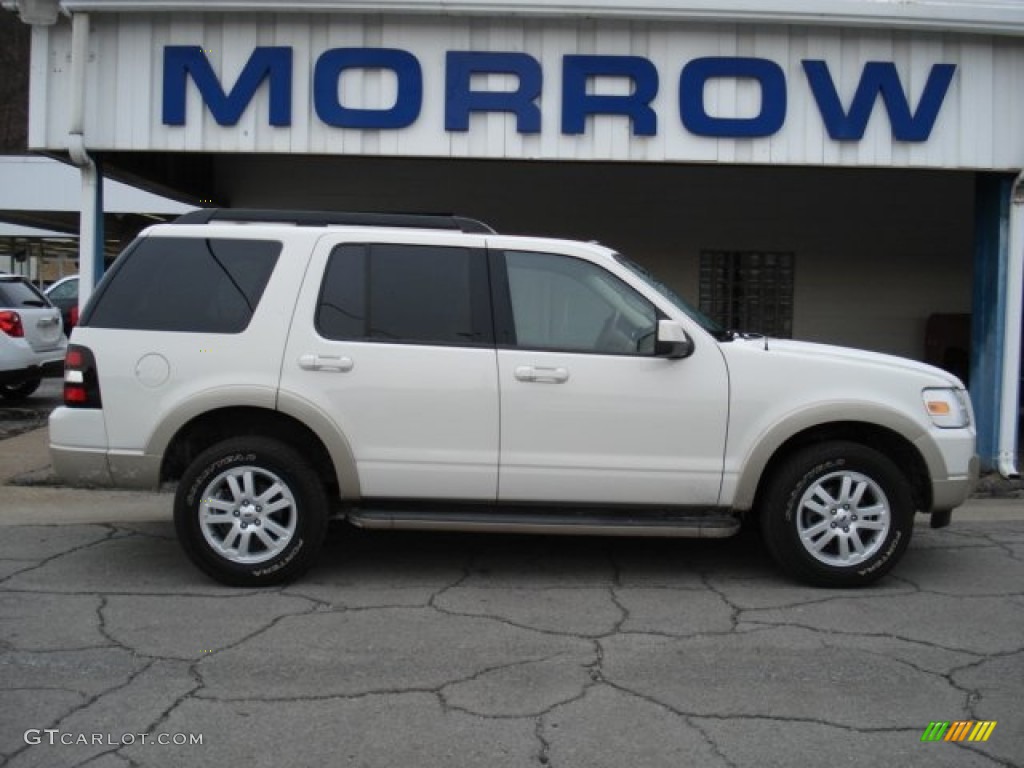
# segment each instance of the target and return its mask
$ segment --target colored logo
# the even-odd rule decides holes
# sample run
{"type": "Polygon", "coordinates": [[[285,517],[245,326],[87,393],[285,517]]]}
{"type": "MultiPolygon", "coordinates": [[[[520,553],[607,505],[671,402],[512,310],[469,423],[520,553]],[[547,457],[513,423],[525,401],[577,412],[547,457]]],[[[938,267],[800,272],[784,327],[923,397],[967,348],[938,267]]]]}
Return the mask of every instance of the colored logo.
{"type": "Polygon", "coordinates": [[[932,721],[921,736],[921,742],[950,741],[963,742],[961,741],[982,742],[988,741],[998,721],[932,721]]]}

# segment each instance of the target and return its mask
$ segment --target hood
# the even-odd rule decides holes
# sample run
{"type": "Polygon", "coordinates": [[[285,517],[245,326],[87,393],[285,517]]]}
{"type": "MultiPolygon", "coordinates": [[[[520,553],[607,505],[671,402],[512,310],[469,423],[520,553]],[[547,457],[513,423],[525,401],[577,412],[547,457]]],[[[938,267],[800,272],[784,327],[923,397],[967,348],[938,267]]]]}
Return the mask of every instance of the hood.
{"type": "Polygon", "coordinates": [[[951,386],[964,389],[963,383],[954,375],[937,367],[902,357],[852,348],[816,343],[774,338],[737,338],[732,342],[720,345],[728,357],[728,347],[735,345],[739,349],[760,351],[762,354],[786,356],[803,360],[815,360],[843,362],[859,365],[868,365],[891,370],[896,369],[914,373],[934,380],[935,386],[951,386]]]}

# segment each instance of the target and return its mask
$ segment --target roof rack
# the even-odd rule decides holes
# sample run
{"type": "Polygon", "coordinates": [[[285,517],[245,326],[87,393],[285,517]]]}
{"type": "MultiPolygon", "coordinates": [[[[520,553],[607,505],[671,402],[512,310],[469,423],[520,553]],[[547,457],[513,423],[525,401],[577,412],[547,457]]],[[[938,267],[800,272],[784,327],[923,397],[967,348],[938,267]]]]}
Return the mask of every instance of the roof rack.
{"type": "Polygon", "coordinates": [[[450,215],[312,211],[261,209],[208,208],[195,210],[180,216],[171,223],[176,224],[205,224],[213,222],[285,223],[301,226],[315,226],[338,225],[452,230],[475,234],[494,234],[495,230],[488,225],[472,218],[450,215]]]}

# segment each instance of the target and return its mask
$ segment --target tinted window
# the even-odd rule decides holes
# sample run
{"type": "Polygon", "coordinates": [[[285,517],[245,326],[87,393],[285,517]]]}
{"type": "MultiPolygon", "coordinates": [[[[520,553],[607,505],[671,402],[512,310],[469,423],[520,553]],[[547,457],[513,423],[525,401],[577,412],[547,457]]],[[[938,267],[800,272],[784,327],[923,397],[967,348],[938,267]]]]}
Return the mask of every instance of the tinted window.
{"type": "Polygon", "coordinates": [[[506,252],[505,256],[517,346],[525,348],[570,350],[608,354],[653,354],[658,312],[649,302],[609,272],[587,261],[559,255],[525,252],[506,252]]]}
{"type": "Polygon", "coordinates": [[[140,240],[130,252],[126,252],[99,289],[95,300],[82,323],[95,327],[207,333],[239,333],[247,327],[258,304],[281,251],[281,244],[273,241],[157,237],[140,240]]]}
{"type": "Polygon", "coordinates": [[[484,259],[467,248],[411,245],[373,244],[339,246],[329,258],[316,317],[316,328],[323,337],[342,340],[373,340],[443,344],[491,343],[484,259]]]}
{"type": "Polygon", "coordinates": [[[41,308],[49,306],[49,302],[30,284],[20,279],[0,279],[0,307],[6,308],[29,307],[41,308]]]}

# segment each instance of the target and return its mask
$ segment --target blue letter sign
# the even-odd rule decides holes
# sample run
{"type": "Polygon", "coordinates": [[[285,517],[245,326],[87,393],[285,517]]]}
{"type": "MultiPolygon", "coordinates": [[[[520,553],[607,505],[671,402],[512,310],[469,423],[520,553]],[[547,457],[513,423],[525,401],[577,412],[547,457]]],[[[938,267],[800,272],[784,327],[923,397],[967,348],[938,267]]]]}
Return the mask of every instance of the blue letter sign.
{"type": "Polygon", "coordinates": [[[764,137],[776,133],[784,123],[787,107],[786,77],[780,66],[766,59],[729,57],[705,57],[692,60],[683,68],[680,78],[680,117],[685,127],[693,134],[716,137],[764,137]],[[761,92],[761,106],[758,115],[748,118],[733,118],[715,117],[708,114],[704,104],[704,89],[709,78],[752,78],[758,82],[761,92]]]}
{"type": "Polygon", "coordinates": [[[422,103],[422,72],[418,60],[409,52],[398,49],[374,48],[340,48],[326,51],[316,62],[314,73],[314,107],[319,118],[329,125],[342,128],[373,129],[398,129],[413,124],[419,115],[422,103]],[[341,103],[339,95],[339,80],[344,69],[391,69],[397,77],[397,96],[395,104],[387,109],[371,109],[346,107],[341,103]]]}
{"type": "Polygon", "coordinates": [[[275,126],[291,125],[292,49],[288,47],[256,47],[229,93],[225,93],[204,52],[199,46],[166,46],[164,50],[163,95],[163,122],[168,125],[185,125],[186,80],[190,74],[203,99],[217,123],[223,126],[236,125],[264,79],[269,79],[269,123],[275,126]]]}
{"type": "Polygon", "coordinates": [[[658,71],[651,61],[642,57],[628,56],[565,55],[563,59],[562,130],[563,134],[584,134],[587,115],[612,114],[628,116],[631,120],[633,135],[652,136],[657,134],[657,116],[649,104],[657,94],[659,83],[658,71]],[[587,92],[588,80],[596,77],[625,77],[632,81],[633,89],[629,95],[596,95],[587,92]]]}
{"type": "Polygon", "coordinates": [[[524,53],[447,52],[446,79],[445,130],[462,132],[469,131],[470,112],[508,112],[516,115],[516,130],[520,133],[539,133],[541,129],[541,112],[536,102],[542,90],[542,73],[539,61],[524,53]],[[518,78],[518,87],[511,91],[474,91],[471,87],[472,76],[492,73],[512,75],[518,78]]]}
{"type": "MultiPolygon", "coordinates": [[[[404,49],[359,47],[327,49],[312,66],[312,109],[322,122],[333,127],[361,130],[397,130],[413,125],[420,117],[424,96],[424,74],[417,55],[404,49]],[[398,81],[394,105],[360,107],[345,98],[343,75],[346,70],[390,70],[398,81]]],[[[764,58],[719,56],[682,61],[678,84],[678,113],[682,127],[691,134],[719,139],[753,139],[772,136],[784,127],[788,106],[787,72],[780,64],[764,58]],[[718,116],[705,107],[706,84],[715,78],[748,79],[760,92],[760,105],[753,116],[718,116]]],[[[956,64],[933,64],[914,110],[894,63],[873,61],[864,64],[851,101],[844,105],[825,60],[802,60],[802,69],[828,135],[835,141],[861,141],[879,97],[889,120],[894,141],[923,142],[930,137],[956,71],[956,64]]],[[[185,125],[188,80],[192,79],[204,104],[219,125],[232,126],[238,122],[266,80],[270,126],[290,126],[293,94],[293,48],[256,46],[232,86],[225,88],[200,46],[166,46],[164,50],[162,122],[173,127],[185,125]]],[[[542,62],[527,53],[512,51],[447,51],[443,85],[444,123],[428,127],[436,131],[469,132],[473,113],[503,113],[515,116],[515,130],[521,134],[536,134],[542,131],[542,109],[556,110],[557,104],[544,102],[542,62]],[[505,89],[491,90],[473,78],[496,74],[513,78],[505,89]]],[[[561,59],[561,134],[569,136],[585,134],[589,116],[625,116],[633,136],[656,136],[659,118],[653,105],[659,91],[659,68],[644,56],[566,54],[561,59]],[[601,79],[615,79],[629,87],[629,93],[599,93],[601,79]]],[[[550,89],[546,98],[553,102],[559,95],[550,89]]],[[[441,95],[438,82],[430,92],[441,95]]]]}
{"type": "Polygon", "coordinates": [[[862,139],[879,92],[891,123],[893,137],[899,141],[924,142],[929,137],[955,71],[955,64],[933,64],[916,112],[912,114],[895,65],[890,62],[870,62],[866,64],[849,110],[845,113],[826,63],[818,60],[804,60],[802,64],[830,137],[835,140],[845,141],[862,139]]]}

